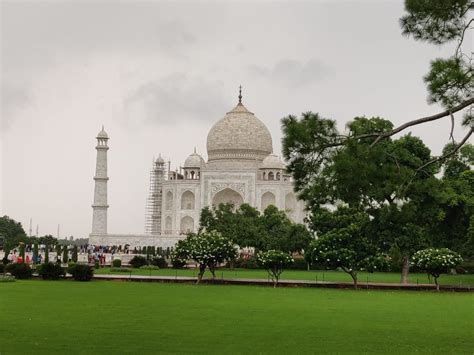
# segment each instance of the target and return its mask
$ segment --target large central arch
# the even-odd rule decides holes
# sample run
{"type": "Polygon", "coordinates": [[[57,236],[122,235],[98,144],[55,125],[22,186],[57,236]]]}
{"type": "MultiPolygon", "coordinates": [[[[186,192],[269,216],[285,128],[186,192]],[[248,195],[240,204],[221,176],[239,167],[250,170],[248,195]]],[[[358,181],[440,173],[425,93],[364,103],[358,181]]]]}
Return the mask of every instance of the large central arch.
{"type": "Polygon", "coordinates": [[[244,202],[242,197],[241,194],[234,190],[229,188],[225,188],[214,195],[212,202],[213,207],[214,206],[218,206],[221,204],[225,204],[230,203],[236,208],[238,208],[244,202]]]}

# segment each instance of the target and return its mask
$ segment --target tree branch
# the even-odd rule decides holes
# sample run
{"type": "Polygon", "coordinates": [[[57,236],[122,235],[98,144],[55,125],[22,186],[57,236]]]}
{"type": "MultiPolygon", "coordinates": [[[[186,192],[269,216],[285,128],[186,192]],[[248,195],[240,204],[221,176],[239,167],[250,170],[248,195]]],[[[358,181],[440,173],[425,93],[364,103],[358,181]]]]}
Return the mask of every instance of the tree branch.
{"type": "Polygon", "coordinates": [[[434,163],[445,159],[450,156],[454,155],[466,142],[470,137],[474,131],[474,128],[471,128],[468,133],[459,144],[455,146],[453,150],[447,153],[442,156],[435,158],[429,161],[423,165],[418,168],[415,172],[415,174],[420,171],[424,169],[426,167],[434,163]]]}
{"type": "Polygon", "coordinates": [[[469,106],[474,104],[474,98],[471,98],[454,107],[453,108],[434,115],[421,118],[410,121],[396,128],[391,131],[383,133],[377,133],[355,137],[353,137],[357,139],[362,138],[367,138],[367,136],[377,137],[375,141],[370,145],[373,146],[383,139],[387,138],[400,132],[404,130],[409,127],[436,120],[448,116],[469,106]]]}

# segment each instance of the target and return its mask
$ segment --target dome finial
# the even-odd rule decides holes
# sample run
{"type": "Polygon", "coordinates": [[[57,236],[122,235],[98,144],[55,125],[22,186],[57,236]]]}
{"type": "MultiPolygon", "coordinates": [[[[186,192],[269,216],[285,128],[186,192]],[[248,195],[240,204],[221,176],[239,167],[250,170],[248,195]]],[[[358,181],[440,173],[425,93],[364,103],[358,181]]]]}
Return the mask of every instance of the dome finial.
{"type": "Polygon", "coordinates": [[[239,104],[243,103],[242,102],[242,87],[240,84],[239,89],[239,97],[238,95],[239,100],[239,104]]]}

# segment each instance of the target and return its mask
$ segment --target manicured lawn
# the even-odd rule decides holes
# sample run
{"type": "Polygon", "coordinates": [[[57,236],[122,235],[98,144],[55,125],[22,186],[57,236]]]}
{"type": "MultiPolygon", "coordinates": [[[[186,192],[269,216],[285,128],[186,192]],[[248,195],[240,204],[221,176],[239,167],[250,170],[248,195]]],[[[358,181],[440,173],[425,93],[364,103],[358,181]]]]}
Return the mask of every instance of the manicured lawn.
{"type": "MultiPolygon", "coordinates": [[[[352,282],[351,278],[347,273],[335,271],[313,271],[287,270],[282,273],[282,279],[293,280],[330,281],[339,281],[352,282]]],[[[220,278],[256,278],[267,279],[268,276],[266,270],[240,269],[220,269],[216,272],[216,276],[220,278]]],[[[197,276],[197,270],[171,269],[149,270],[132,269],[132,274],[139,275],[168,276],[197,276]]],[[[369,273],[359,272],[359,283],[370,282],[379,282],[396,283],[400,282],[400,273],[369,273]]],[[[443,275],[439,278],[440,284],[453,285],[474,286],[474,274],[443,275]]],[[[411,273],[409,276],[409,283],[429,283],[427,275],[420,273],[411,273]]],[[[110,268],[102,268],[94,271],[99,274],[119,274],[127,275],[126,273],[114,272],[110,272],[110,268]]],[[[211,275],[207,270],[205,277],[211,275]]],[[[430,283],[435,283],[432,279],[430,283]]]]}
{"type": "Polygon", "coordinates": [[[333,290],[323,289],[196,285],[97,281],[86,283],[68,281],[47,281],[33,280],[10,283],[0,283],[0,351],[1,355],[16,354],[66,354],[213,353],[220,354],[253,353],[379,353],[472,354],[474,347],[474,296],[468,293],[404,292],[333,290]]]}

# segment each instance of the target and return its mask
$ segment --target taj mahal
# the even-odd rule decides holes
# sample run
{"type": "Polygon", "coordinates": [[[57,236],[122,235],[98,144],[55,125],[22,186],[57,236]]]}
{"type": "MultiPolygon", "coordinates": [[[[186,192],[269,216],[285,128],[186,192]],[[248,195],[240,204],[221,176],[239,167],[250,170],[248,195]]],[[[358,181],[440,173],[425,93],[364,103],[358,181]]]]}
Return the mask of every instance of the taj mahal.
{"type": "Polygon", "coordinates": [[[154,161],[150,176],[150,193],[147,200],[145,230],[145,234],[107,234],[107,213],[109,206],[107,202],[107,185],[109,177],[107,172],[108,136],[103,127],[97,136],[97,153],[93,210],[92,231],[89,237],[89,243],[95,245],[116,245],[172,247],[178,240],[184,239],[187,233],[198,231],[201,208],[208,206],[217,206],[222,203],[231,203],[237,207],[245,202],[263,212],[270,204],[286,212],[289,218],[295,222],[302,223],[305,216],[304,203],[296,198],[291,177],[286,173],[284,163],[273,151],[272,137],[264,123],[260,120],[242,104],[242,96],[240,90],[238,104],[213,125],[207,136],[207,161],[195,151],[186,159],[182,167],[175,171],[170,171],[170,162],[165,162],[161,155],[154,161]]]}

